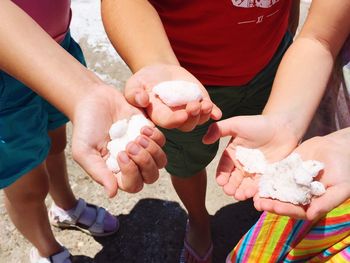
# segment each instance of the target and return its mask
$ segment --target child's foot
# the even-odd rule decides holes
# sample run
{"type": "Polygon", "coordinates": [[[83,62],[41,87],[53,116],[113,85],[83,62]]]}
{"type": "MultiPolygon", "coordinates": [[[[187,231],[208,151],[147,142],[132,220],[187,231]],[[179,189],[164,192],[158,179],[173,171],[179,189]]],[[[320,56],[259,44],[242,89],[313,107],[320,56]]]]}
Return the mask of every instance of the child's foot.
{"type": "Polygon", "coordinates": [[[119,227],[119,223],[118,219],[103,208],[90,204],[86,203],[83,199],[80,198],[77,203],[76,207],[70,210],[64,210],[60,208],[53,203],[49,211],[49,218],[52,225],[57,227],[64,228],[73,228],[78,229],[93,236],[107,236],[116,233],[119,227]]]}
{"type": "Polygon", "coordinates": [[[71,256],[68,250],[64,247],[61,248],[63,249],[62,251],[52,255],[51,256],[47,258],[41,257],[37,249],[33,247],[30,252],[30,263],[72,263],[71,259],[70,258],[71,256]]]}

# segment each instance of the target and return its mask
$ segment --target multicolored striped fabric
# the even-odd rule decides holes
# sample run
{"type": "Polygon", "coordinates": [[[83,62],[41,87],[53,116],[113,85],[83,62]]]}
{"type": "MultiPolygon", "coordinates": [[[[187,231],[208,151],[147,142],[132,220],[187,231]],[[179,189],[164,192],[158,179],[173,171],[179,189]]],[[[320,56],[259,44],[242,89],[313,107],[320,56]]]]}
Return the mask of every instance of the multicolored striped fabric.
{"type": "Polygon", "coordinates": [[[263,213],[257,223],[247,232],[227,258],[227,262],[250,263],[303,262],[307,262],[314,263],[319,262],[350,263],[350,199],[341,205],[327,214],[325,217],[316,222],[293,219],[289,217],[276,215],[271,213],[263,213]]]}

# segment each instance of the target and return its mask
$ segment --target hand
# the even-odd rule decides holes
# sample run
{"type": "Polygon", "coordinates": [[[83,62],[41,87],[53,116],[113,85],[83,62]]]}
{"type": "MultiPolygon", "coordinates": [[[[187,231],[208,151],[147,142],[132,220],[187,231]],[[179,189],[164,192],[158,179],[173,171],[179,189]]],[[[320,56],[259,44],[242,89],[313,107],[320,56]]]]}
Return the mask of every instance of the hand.
{"type": "Polygon", "coordinates": [[[249,148],[257,148],[261,150],[269,162],[273,162],[282,159],[286,156],[296,147],[298,140],[294,134],[292,129],[285,125],[276,118],[262,115],[244,116],[235,117],[212,124],[209,128],[207,134],[203,137],[203,142],[207,144],[213,143],[221,137],[232,136],[232,137],[227,147],[224,151],[217,167],[216,179],[219,185],[223,187],[224,192],[238,200],[245,200],[256,195],[258,191],[258,175],[252,174],[250,177],[245,175],[235,157],[235,146],[240,145],[249,148]]]}
{"type": "Polygon", "coordinates": [[[205,123],[211,118],[217,120],[221,118],[221,111],[211,100],[206,90],[200,82],[196,78],[183,68],[176,65],[158,64],[156,65],[148,66],[135,73],[128,81],[125,87],[125,96],[129,103],[137,107],[145,108],[150,119],[158,126],[168,129],[176,128],[183,131],[188,131],[192,130],[198,125],[205,123]],[[200,102],[196,101],[180,107],[170,107],[165,104],[151,92],[153,87],[157,84],[163,81],[169,81],[172,80],[181,80],[190,81],[198,84],[201,89],[203,96],[203,100],[200,102]]]}
{"type": "Polygon", "coordinates": [[[264,210],[279,214],[303,219],[314,220],[324,215],[345,201],[350,197],[350,151],[348,146],[350,141],[350,127],[323,137],[314,137],[302,143],[296,150],[302,157],[304,161],[312,159],[320,161],[325,164],[325,169],[316,179],[325,185],[326,189],[326,193],[321,196],[312,198],[311,203],[307,206],[303,207],[281,202],[275,200],[260,198],[257,195],[254,199],[255,207],[259,210],[264,210]]]}
{"type": "Polygon", "coordinates": [[[125,152],[118,153],[118,161],[121,171],[115,176],[106,166],[105,159],[107,152],[106,146],[110,140],[108,132],[112,124],[118,120],[128,118],[132,115],[142,113],[140,110],[128,104],[123,95],[114,88],[106,85],[99,85],[81,99],[76,106],[72,120],[73,124],[73,128],[72,149],[73,157],[86,171],[95,181],[102,185],[109,196],[112,197],[116,195],[118,188],[128,192],[136,192],[142,189],[144,183],[153,183],[158,177],[158,169],[164,167],[166,162],[166,157],[161,148],[165,142],[165,138],[156,128],[144,127],[141,135],[135,141],[128,144],[125,152]]]}

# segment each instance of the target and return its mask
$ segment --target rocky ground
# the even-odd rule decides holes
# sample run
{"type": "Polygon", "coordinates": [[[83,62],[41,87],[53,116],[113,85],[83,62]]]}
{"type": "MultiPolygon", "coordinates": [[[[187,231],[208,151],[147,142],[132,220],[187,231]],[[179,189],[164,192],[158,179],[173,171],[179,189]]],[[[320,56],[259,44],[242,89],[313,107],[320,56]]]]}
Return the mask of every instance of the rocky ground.
{"type": "MultiPolygon", "coordinates": [[[[71,126],[68,125],[69,144],[66,150],[71,184],[76,196],[84,198],[90,202],[103,206],[119,218],[121,227],[118,233],[112,237],[102,238],[94,238],[78,231],[53,229],[58,240],[68,248],[74,256],[74,262],[119,262],[123,263],[136,262],[142,262],[167,263],[178,262],[179,255],[183,242],[186,220],[186,212],[171,185],[169,175],[162,169],[160,178],[155,184],[146,186],[139,194],[129,194],[120,192],[116,198],[110,199],[106,198],[102,188],[93,182],[77,164],[71,159],[70,144],[71,126]]],[[[240,238],[254,223],[260,214],[252,208],[251,202],[236,202],[231,198],[224,195],[222,191],[216,184],[214,176],[218,158],[227,140],[224,140],[221,144],[220,150],[218,155],[209,166],[208,178],[207,205],[212,218],[212,231],[214,247],[214,262],[224,262],[226,256],[240,238]]],[[[88,66],[108,82],[112,83],[121,90],[126,79],[130,76],[130,72],[125,65],[113,51],[103,35],[98,35],[102,40],[91,41],[79,31],[81,23],[91,23],[88,17],[78,17],[78,21],[73,19],[72,34],[76,34],[88,61],[88,66]]],[[[11,223],[7,214],[2,200],[0,200],[0,263],[9,263],[28,262],[28,254],[31,246],[19,233],[11,223]]],[[[73,4],[73,9],[92,10],[89,1],[75,0],[73,4]]],[[[307,3],[302,3],[302,22],[305,17],[308,5],[307,3]]],[[[50,205],[51,201],[48,197],[46,204],[50,205]]]]}

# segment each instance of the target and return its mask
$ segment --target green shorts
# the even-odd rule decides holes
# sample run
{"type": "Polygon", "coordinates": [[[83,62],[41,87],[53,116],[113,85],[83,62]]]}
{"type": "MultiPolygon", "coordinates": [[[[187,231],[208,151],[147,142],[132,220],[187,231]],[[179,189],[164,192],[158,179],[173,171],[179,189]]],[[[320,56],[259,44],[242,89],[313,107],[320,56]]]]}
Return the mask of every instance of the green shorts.
{"type": "MultiPolygon", "coordinates": [[[[59,127],[69,121],[65,116],[41,97],[23,84],[4,72],[0,70],[0,189],[8,186],[27,173],[36,167],[46,159],[51,145],[48,131],[59,127]]],[[[73,40],[68,32],[61,44],[64,48],[80,62],[85,65],[83,54],[78,44],[73,40]]],[[[58,71],[51,74],[60,74],[58,71]]]]}
{"type": "MultiPolygon", "coordinates": [[[[292,35],[288,32],[283,39],[279,47],[274,56],[266,67],[247,84],[242,86],[230,86],[226,87],[212,86],[205,86],[208,92],[212,101],[220,108],[223,114],[222,120],[235,116],[244,115],[255,115],[261,113],[268,99],[272,86],[273,81],[279,64],[286,50],[292,42],[292,35]]],[[[182,177],[189,177],[193,176],[202,170],[210,163],[217,153],[219,142],[209,145],[202,144],[202,137],[206,134],[208,127],[214,122],[211,120],[206,123],[196,127],[192,132],[182,132],[176,129],[169,130],[162,128],[158,128],[166,135],[166,143],[163,149],[167,155],[168,161],[166,169],[171,175],[182,177]]]]}

